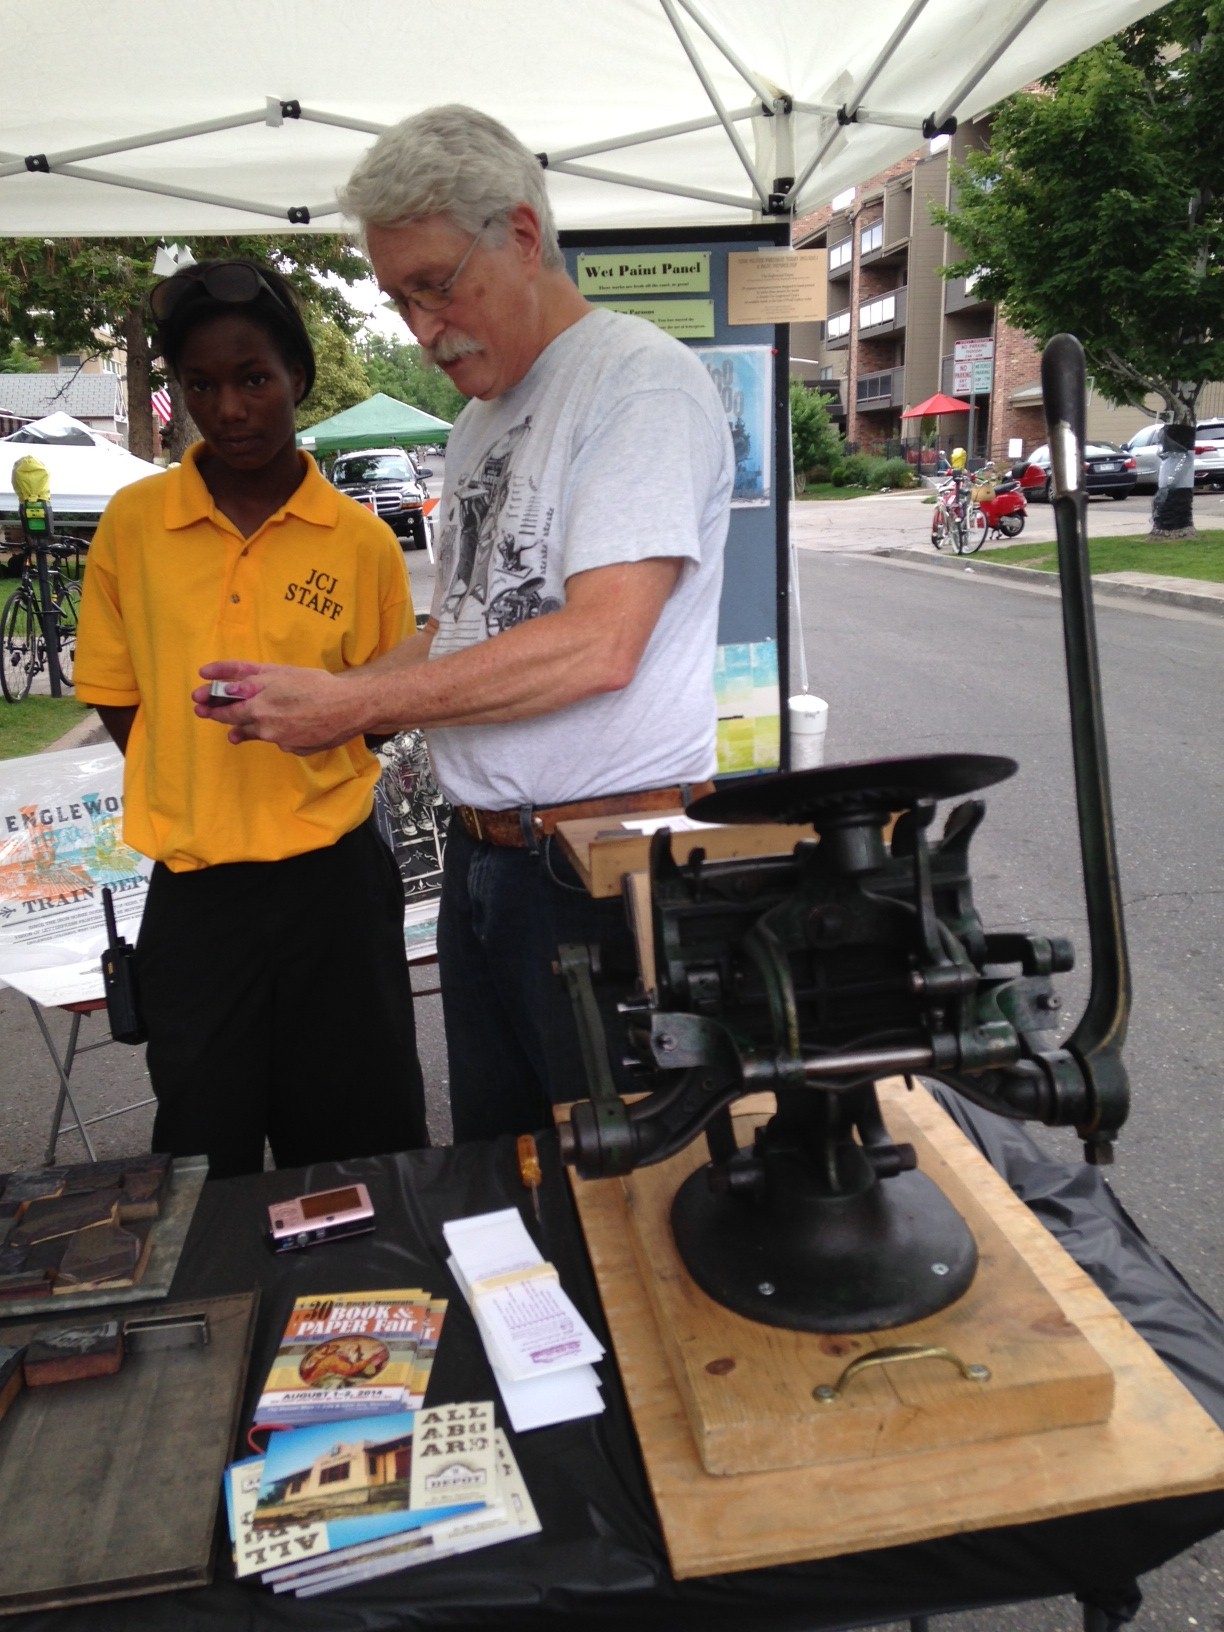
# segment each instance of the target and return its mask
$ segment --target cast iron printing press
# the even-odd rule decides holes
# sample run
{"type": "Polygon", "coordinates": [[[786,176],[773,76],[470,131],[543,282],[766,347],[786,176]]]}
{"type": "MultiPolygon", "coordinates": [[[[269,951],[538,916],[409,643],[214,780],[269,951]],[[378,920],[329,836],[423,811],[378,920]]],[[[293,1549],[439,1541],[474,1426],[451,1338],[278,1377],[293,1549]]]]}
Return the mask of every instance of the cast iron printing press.
{"type": "Polygon", "coordinates": [[[1058,976],[1073,967],[1073,948],[1064,937],[988,932],[974,906],[969,846],[987,811],[976,794],[1017,770],[1010,758],[951,754],[826,767],[748,780],[697,800],[688,814],[709,822],[812,823],[819,837],[797,844],[792,855],[709,862],[699,844],[677,865],[666,831],[653,839],[649,868],[655,984],[621,1005],[622,1037],[607,1036],[596,1001],[598,955],[582,945],[562,948],[562,964],[582,1035],[590,1095],[561,1127],[561,1155],[585,1178],[620,1175],[670,1157],[704,1132],[711,1158],[678,1188],[670,1217],[677,1248],[693,1280],[720,1304],[763,1324],[822,1332],[874,1331],[918,1320],[954,1303],[973,1281],[978,1252],[967,1225],[915,1163],[913,1147],[891,1141],[876,1099],[879,1078],[920,1074],[1003,1116],[1078,1129],[1088,1162],[1107,1163],[1129,1104],[1122,1056],[1131,993],[1117,872],[1086,544],[1084,361],[1079,342],[1064,334],[1047,345],[1041,370],[1051,449],[1076,788],[1092,965],[1087,1007],[1065,1041],[1057,1041],[1058,976]],[[748,1148],[738,1148],[730,1108],[742,1095],[773,1091],[777,1110],[748,1148]],[[626,1101],[613,1086],[609,1049],[630,1061],[644,1097],[626,1101]],[[940,801],[956,802],[938,822],[940,801]]]}

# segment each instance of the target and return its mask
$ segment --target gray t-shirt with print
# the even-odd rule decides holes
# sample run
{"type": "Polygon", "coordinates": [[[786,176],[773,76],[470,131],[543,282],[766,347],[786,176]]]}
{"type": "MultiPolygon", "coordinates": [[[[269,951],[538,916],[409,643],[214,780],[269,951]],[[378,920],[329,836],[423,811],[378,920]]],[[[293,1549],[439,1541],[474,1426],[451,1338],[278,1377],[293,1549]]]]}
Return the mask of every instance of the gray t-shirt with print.
{"type": "Polygon", "coordinates": [[[704,366],[687,348],[640,318],[595,309],[550,343],[520,383],[493,401],[471,401],[457,420],[447,448],[433,614],[438,623],[430,658],[462,650],[565,605],[565,580],[588,569],[661,557],[684,558],[681,572],[629,686],[524,721],[429,730],[428,744],[437,779],[451,801],[487,809],[556,804],[703,779],[715,769],[714,666],[723,557],[735,460],[724,409],[704,366]]]}

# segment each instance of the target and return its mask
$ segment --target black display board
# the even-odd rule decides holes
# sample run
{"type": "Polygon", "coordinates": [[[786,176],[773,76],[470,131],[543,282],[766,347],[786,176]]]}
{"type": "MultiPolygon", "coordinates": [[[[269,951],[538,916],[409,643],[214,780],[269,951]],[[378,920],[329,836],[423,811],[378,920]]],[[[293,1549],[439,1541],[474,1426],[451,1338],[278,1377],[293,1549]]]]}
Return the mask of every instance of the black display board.
{"type": "MultiPolygon", "coordinates": [[[[719,627],[719,777],[759,773],[789,765],[788,719],[789,633],[788,514],[790,486],[788,387],[789,325],[768,323],[730,325],[727,312],[728,255],[789,246],[789,225],[784,222],[761,222],[737,227],[574,230],[560,233],[569,271],[588,300],[650,317],[701,356],[722,395],[737,452],[737,479],[727,544],[719,627]]],[[[634,471],[625,471],[625,503],[634,503],[634,471]]]]}

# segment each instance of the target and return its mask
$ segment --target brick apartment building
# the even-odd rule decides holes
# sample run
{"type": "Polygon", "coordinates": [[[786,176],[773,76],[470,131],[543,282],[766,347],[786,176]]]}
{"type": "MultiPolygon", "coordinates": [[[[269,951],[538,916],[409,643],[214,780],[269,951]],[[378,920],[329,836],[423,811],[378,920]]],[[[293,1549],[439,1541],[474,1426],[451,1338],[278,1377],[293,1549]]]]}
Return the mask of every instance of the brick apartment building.
{"type": "MultiPolygon", "coordinates": [[[[1027,336],[1010,326],[995,305],[976,296],[971,279],[944,280],[937,269],[960,258],[956,243],[931,218],[931,206],[950,204],[951,163],[989,142],[989,120],[962,125],[952,137],[939,138],[795,224],[795,247],[824,253],[827,261],[827,317],[820,323],[793,324],[791,331],[792,374],[820,386],[830,400],[831,413],[850,443],[869,450],[919,438],[919,421],[901,421],[902,410],[940,392],[970,401],[964,378],[956,374],[957,342],[978,342],[962,349],[988,355],[978,363],[972,433],[967,415],[942,418],[938,434],[944,447],[961,445],[1004,466],[1017,442],[1025,454],[1046,440],[1040,385],[1039,350],[1027,336]]],[[[1088,437],[1122,443],[1158,413],[1162,403],[1153,396],[1143,408],[1115,408],[1094,391],[1089,381],[1088,437]]],[[[1199,412],[1211,413],[1223,388],[1206,386],[1199,412]]]]}

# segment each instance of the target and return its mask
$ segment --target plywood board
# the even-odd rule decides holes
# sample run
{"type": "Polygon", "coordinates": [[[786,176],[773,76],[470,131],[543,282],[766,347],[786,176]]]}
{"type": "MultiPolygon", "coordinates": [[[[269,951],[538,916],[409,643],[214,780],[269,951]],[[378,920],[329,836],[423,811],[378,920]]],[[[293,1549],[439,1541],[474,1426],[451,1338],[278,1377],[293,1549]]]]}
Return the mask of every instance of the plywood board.
{"type": "MultiPolygon", "coordinates": [[[[0,1552],[0,1615],[205,1584],[211,1577],[215,1523],[223,1469],[232,1456],[253,1330],[257,1294],[249,1293],[179,1305],[155,1304],[121,1310],[120,1320],[140,1314],[208,1313],[208,1346],[128,1354],[118,1374],[24,1391],[0,1423],[0,1510],[4,1515],[4,1545],[0,1552]]],[[[95,1322],[104,1316],[90,1314],[81,1320],[49,1319],[0,1332],[4,1344],[24,1343],[31,1335],[95,1322]]]]}
{"type": "MultiPolygon", "coordinates": [[[[611,897],[620,894],[623,874],[648,870],[651,835],[638,832],[626,824],[639,819],[631,816],[594,818],[559,823],[556,832],[562,849],[593,898],[611,897]]],[[[683,863],[692,849],[701,847],[711,861],[765,855],[790,855],[798,841],[816,838],[811,825],[759,824],[716,825],[702,824],[700,829],[673,832],[672,853],[678,863],[683,863]]],[[[667,813],[651,813],[651,822],[666,821],[667,813]]],[[[674,812],[676,821],[685,819],[682,810],[674,812]]]]}
{"type": "MultiPolygon", "coordinates": [[[[979,1247],[978,1271],[969,1290],[946,1310],[918,1322],[869,1334],[825,1335],[767,1327],[724,1309],[693,1283],[678,1254],[668,1222],[672,1199],[680,1183],[708,1159],[703,1139],[667,1162],[642,1169],[622,1180],[640,1272],[706,1471],[718,1474],[826,1463],[984,1441],[1106,1419],[1113,1404],[1113,1373],[1081,1332],[1068,1319],[994,1218],[908,1114],[910,1094],[892,1104],[887,1122],[893,1140],[915,1144],[921,1171],[938,1185],[969,1226],[979,1247]],[[850,1380],[835,1400],[823,1404],[813,1389],[836,1386],[849,1363],[866,1355],[904,1346],[945,1348],[968,1365],[985,1367],[988,1378],[970,1380],[946,1360],[929,1357],[869,1368],[850,1380]]],[[[768,1113],[736,1116],[737,1143],[750,1146],[752,1130],[768,1113]]]]}
{"type": "MultiPolygon", "coordinates": [[[[982,1445],[910,1450],[829,1464],[718,1477],[704,1471],[632,1248],[623,1188],[612,1180],[572,1182],[674,1573],[679,1578],[807,1560],[1224,1487],[1224,1434],[924,1090],[907,1097],[907,1114],[962,1184],[970,1188],[1055,1299],[1063,1317],[1087,1337],[1114,1375],[1114,1407],[1107,1422],[1015,1435],[982,1445]]],[[[901,1084],[883,1084],[880,1093],[886,1121],[905,1092],[901,1084]]]]}

